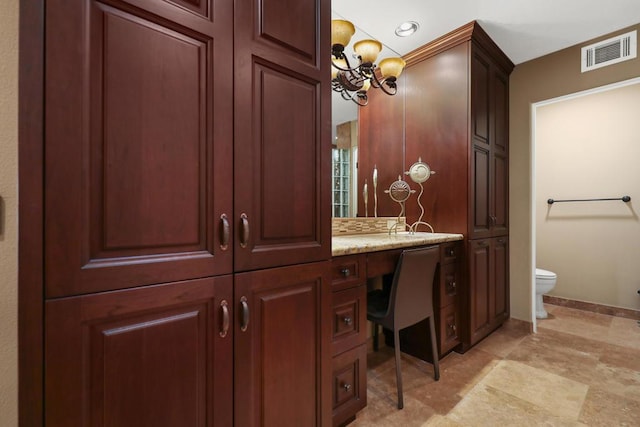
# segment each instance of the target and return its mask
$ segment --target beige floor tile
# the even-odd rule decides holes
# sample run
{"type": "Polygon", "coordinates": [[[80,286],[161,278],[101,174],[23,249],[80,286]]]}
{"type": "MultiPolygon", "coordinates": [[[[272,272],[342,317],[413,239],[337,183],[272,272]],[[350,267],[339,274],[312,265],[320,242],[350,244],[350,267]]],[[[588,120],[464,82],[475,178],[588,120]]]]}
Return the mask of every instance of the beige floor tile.
{"type": "Polygon", "coordinates": [[[612,344],[615,344],[624,347],[632,348],[640,351],[640,327],[637,320],[613,317],[608,333],[607,341],[612,344]]]}
{"type": "Polygon", "coordinates": [[[635,321],[548,304],[549,319],[538,321],[538,334],[530,334],[528,322],[509,321],[487,338],[464,354],[451,353],[440,361],[441,380],[436,383],[433,378],[433,365],[405,354],[402,358],[405,409],[397,410],[394,350],[383,346],[379,352],[368,354],[368,406],[358,414],[352,427],[436,426],[441,427],[484,426],[640,426],[640,328],[635,321]]]}
{"type": "Polygon", "coordinates": [[[587,385],[563,377],[519,362],[505,360],[500,362],[485,378],[481,383],[486,386],[494,388],[542,408],[556,416],[577,421],[583,403],[588,389],[587,385]]]}
{"type": "Polygon", "coordinates": [[[590,387],[605,390],[610,394],[615,395],[640,402],[640,372],[620,367],[615,367],[600,363],[590,381],[590,387]]]}
{"type": "Polygon", "coordinates": [[[579,426],[583,425],[576,420],[559,417],[538,406],[504,391],[494,388],[483,383],[475,387],[446,417],[456,423],[466,426],[485,426],[489,427],[500,426],[514,426],[523,427],[532,426],[579,426]]]}
{"type": "Polygon", "coordinates": [[[477,348],[502,358],[507,357],[522,341],[529,333],[523,333],[517,330],[515,331],[511,329],[500,328],[476,345],[477,348]]]}
{"type": "Polygon", "coordinates": [[[580,417],[580,421],[590,426],[640,426],[640,402],[622,397],[597,388],[591,388],[588,393],[580,417]]]}
{"type": "Polygon", "coordinates": [[[546,333],[533,335],[524,339],[520,345],[509,354],[508,359],[514,361],[585,384],[589,384],[597,369],[602,346],[596,341],[587,340],[576,336],[550,331],[546,333]]]}
{"type": "Polygon", "coordinates": [[[611,344],[603,345],[603,351],[599,361],[611,366],[626,368],[635,371],[640,371],[640,353],[638,350],[628,347],[611,344]]]}
{"type": "Polygon", "coordinates": [[[612,320],[612,316],[603,315],[595,313],[585,312],[580,310],[563,307],[556,307],[547,319],[538,319],[537,326],[539,331],[546,329],[582,337],[598,341],[608,342],[609,333],[609,329],[612,320]]]}

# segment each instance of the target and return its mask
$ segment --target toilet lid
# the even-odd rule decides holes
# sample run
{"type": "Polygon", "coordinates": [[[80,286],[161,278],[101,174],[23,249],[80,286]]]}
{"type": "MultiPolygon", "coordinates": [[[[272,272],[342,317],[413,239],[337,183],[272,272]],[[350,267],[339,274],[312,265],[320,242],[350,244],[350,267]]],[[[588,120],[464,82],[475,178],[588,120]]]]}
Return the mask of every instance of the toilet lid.
{"type": "Polygon", "coordinates": [[[555,278],[557,277],[556,274],[550,271],[542,269],[536,268],[536,277],[551,279],[551,278],[555,278]]]}

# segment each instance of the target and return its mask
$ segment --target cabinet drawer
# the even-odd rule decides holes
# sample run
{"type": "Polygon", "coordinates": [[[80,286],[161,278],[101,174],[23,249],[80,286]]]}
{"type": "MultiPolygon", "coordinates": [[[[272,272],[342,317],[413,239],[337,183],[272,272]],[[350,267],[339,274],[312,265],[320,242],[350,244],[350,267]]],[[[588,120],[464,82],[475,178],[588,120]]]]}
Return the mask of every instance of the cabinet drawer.
{"type": "Polygon", "coordinates": [[[460,279],[461,273],[458,268],[460,264],[454,263],[452,264],[443,264],[441,267],[441,272],[439,294],[439,304],[441,308],[455,303],[457,298],[457,293],[461,283],[460,279]]]}
{"type": "Polygon", "coordinates": [[[332,293],[333,302],[332,307],[332,350],[334,355],[366,342],[366,286],[363,285],[332,293]]]}
{"type": "Polygon", "coordinates": [[[366,406],[366,344],[361,345],[341,354],[333,358],[332,365],[332,411],[333,425],[336,426],[341,424],[355,415],[355,413],[366,406]]]}
{"type": "Polygon", "coordinates": [[[452,263],[457,261],[462,258],[463,247],[460,242],[451,242],[449,243],[443,243],[440,247],[441,264],[452,263]]]}
{"type": "Polygon", "coordinates": [[[440,353],[444,354],[451,350],[460,343],[459,332],[459,325],[457,312],[455,303],[441,309],[440,314],[440,353]]]}
{"type": "Polygon", "coordinates": [[[361,255],[355,255],[351,256],[341,256],[332,259],[332,286],[333,290],[340,290],[355,286],[360,285],[365,276],[365,256],[361,255]]]}

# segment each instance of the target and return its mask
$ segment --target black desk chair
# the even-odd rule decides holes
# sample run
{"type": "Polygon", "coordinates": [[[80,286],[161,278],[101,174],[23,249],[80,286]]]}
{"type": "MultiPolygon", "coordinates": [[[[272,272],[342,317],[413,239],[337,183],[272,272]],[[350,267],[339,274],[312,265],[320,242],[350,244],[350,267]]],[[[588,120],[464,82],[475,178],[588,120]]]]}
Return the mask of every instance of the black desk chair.
{"type": "Polygon", "coordinates": [[[439,247],[433,247],[405,250],[403,251],[397,264],[389,295],[380,289],[368,293],[367,302],[367,319],[373,323],[374,333],[374,350],[378,350],[378,325],[393,331],[394,337],[396,371],[398,395],[398,408],[403,409],[402,379],[401,375],[399,330],[406,328],[428,318],[431,338],[433,363],[434,367],[434,379],[439,381],[439,367],[434,320],[433,299],[433,283],[436,269],[439,258],[439,247]]]}

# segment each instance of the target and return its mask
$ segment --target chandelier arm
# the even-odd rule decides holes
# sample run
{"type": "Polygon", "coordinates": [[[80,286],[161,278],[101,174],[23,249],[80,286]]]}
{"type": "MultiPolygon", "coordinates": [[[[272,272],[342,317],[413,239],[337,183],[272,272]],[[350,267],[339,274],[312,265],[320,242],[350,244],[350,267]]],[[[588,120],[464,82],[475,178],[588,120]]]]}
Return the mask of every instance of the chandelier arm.
{"type": "Polygon", "coordinates": [[[395,82],[395,78],[392,80],[385,78],[381,80],[377,77],[376,73],[372,73],[373,75],[371,79],[371,83],[374,88],[380,89],[385,93],[389,95],[395,95],[397,92],[397,86],[395,82]]]}
{"type": "Polygon", "coordinates": [[[368,103],[368,98],[366,94],[367,93],[356,92],[352,95],[351,100],[360,106],[366,106],[368,103]]]}
{"type": "Polygon", "coordinates": [[[343,87],[341,92],[340,92],[343,99],[347,100],[351,100],[353,99],[353,95],[350,93],[344,88],[343,87]]]}
{"type": "Polygon", "coordinates": [[[335,59],[341,59],[345,60],[346,68],[336,64],[333,57],[332,56],[331,63],[332,61],[332,66],[341,71],[348,72],[356,72],[360,74],[361,63],[357,66],[352,68],[346,55],[343,54],[339,57],[335,57],[335,59]]]}

